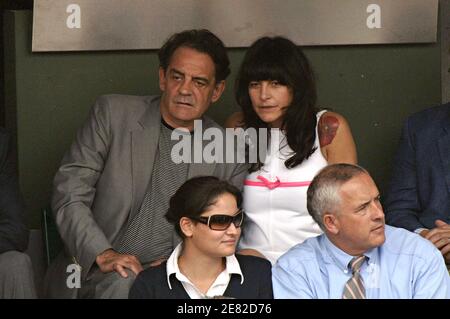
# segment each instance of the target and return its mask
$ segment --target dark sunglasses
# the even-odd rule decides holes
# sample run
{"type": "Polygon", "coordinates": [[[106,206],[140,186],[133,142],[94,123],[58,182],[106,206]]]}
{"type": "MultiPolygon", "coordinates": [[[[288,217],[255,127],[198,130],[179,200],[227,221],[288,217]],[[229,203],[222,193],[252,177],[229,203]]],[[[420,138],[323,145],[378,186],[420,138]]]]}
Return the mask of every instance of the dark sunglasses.
{"type": "Polygon", "coordinates": [[[188,217],[191,219],[204,224],[208,226],[210,229],[215,230],[222,231],[228,229],[232,222],[238,229],[242,225],[244,218],[244,212],[241,208],[235,216],[219,214],[206,217],[201,216],[199,217],[188,217]]]}

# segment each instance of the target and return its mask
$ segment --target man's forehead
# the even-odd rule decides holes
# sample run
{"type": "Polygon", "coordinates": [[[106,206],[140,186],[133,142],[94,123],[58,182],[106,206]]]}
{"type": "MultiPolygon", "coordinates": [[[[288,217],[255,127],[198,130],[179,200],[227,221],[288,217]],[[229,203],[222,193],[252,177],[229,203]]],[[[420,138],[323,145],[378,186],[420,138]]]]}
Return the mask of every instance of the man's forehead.
{"type": "Polygon", "coordinates": [[[175,69],[179,72],[184,73],[189,72],[193,72],[204,73],[204,75],[214,75],[215,70],[215,66],[213,61],[211,57],[207,54],[188,47],[181,47],[176,49],[171,58],[168,66],[168,70],[175,69]]]}
{"type": "Polygon", "coordinates": [[[375,184],[373,180],[367,173],[362,173],[355,176],[346,182],[342,184],[341,189],[340,187],[341,196],[345,197],[349,199],[358,200],[369,200],[378,194],[378,189],[375,184]]]}
{"type": "Polygon", "coordinates": [[[205,72],[197,72],[185,68],[169,67],[168,69],[168,73],[172,74],[176,74],[185,76],[189,76],[195,78],[201,78],[208,79],[210,78],[210,74],[206,74],[205,72]]]}

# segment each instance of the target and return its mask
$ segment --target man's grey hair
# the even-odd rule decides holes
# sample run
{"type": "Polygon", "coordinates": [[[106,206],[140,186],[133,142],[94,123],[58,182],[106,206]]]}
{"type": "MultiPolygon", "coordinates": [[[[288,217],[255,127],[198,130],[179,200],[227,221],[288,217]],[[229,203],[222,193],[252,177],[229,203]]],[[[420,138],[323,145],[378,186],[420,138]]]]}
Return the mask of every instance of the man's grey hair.
{"type": "Polygon", "coordinates": [[[325,212],[334,213],[339,209],[341,199],[339,191],[341,186],[346,182],[358,175],[364,173],[368,174],[368,172],[363,168],[359,166],[350,164],[341,163],[327,166],[321,170],[319,172],[314,178],[307,191],[307,208],[309,213],[323,231],[325,229],[322,218],[325,212]]]}

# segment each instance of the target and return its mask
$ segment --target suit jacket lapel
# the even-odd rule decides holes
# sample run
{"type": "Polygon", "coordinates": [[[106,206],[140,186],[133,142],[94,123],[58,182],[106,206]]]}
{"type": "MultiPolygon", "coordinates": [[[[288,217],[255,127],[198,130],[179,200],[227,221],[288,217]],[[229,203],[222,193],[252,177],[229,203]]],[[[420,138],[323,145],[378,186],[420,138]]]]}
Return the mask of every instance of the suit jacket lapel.
{"type": "Polygon", "coordinates": [[[447,186],[448,191],[450,192],[450,111],[448,116],[445,120],[443,128],[443,133],[438,140],[438,144],[440,156],[444,169],[444,176],[447,186]]]}
{"type": "MultiPolygon", "coordinates": [[[[176,278],[175,274],[170,275],[170,279],[172,290],[170,293],[171,294],[171,298],[176,299],[190,299],[190,297],[184,288],[181,282],[177,279],[176,278]]],[[[166,283],[165,283],[166,285],[168,284],[166,283]]]]}
{"type": "MultiPolygon", "coordinates": [[[[197,176],[204,176],[213,175],[216,164],[214,163],[209,164],[203,163],[192,163],[189,165],[188,174],[188,178],[191,178],[197,176]]],[[[211,141],[203,141],[202,137],[203,135],[204,130],[212,126],[209,119],[204,117],[203,119],[202,117],[202,131],[200,132],[194,132],[194,136],[192,138],[192,142],[194,146],[194,142],[195,136],[197,134],[201,134],[200,138],[202,139],[202,153],[206,144],[210,142],[211,141]]],[[[194,151],[192,148],[192,161],[194,156],[194,151]]]]}
{"type": "Polygon", "coordinates": [[[138,122],[138,128],[137,128],[131,132],[132,172],[132,183],[133,187],[132,192],[132,199],[131,218],[138,211],[145,195],[152,172],[159,139],[161,115],[159,109],[159,98],[155,98],[149,101],[149,105],[146,111],[142,117],[138,122]]]}
{"type": "Polygon", "coordinates": [[[241,278],[240,276],[236,274],[232,274],[228,286],[223,295],[223,296],[227,297],[240,298],[245,298],[244,288],[245,287],[241,285],[241,278]]]}

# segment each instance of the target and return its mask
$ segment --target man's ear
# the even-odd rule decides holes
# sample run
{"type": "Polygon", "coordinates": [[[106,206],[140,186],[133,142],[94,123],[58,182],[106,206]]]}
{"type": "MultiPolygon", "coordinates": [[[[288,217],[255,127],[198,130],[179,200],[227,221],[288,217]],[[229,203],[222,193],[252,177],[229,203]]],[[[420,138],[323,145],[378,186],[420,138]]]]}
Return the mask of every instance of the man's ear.
{"type": "Polygon", "coordinates": [[[224,80],[219,82],[215,85],[215,87],[213,91],[212,100],[211,98],[212,103],[216,102],[221,96],[225,89],[225,82],[224,80]]]}
{"type": "Polygon", "coordinates": [[[192,220],[191,219],[186,217],[182,217],[180,220],[180,226],[181,230],[183,233],[187,238],[192,237],[194,225],[192,220]]]}
{"type": "Polygon", "coordinates": [[[324,213],[322,219],[323,224],[326,230],[330,233],[334,235],[337,235],[339,232],[339,222],[335,215],[336,214],[328,213],[324,213]]]}
{"type": "Polygon", "coordinates": [[[159,86],[161,91],[164,92],[166,88],[166,81],[165,70],[161,67],[159,67],[159,86]]]}

